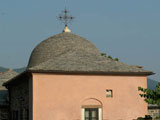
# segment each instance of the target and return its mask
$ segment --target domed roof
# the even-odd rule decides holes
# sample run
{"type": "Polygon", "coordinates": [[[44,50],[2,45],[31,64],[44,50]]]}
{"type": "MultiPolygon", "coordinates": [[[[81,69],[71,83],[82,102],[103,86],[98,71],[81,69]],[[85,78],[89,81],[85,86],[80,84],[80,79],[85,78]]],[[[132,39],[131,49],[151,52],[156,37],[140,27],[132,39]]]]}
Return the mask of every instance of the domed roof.
{"type": "Polygon", "coordinates": [[[58,34],[49,38],[48,39],[41,42],[33,51],[30,57],[29,63],[27,69],[27,71],[38,72],[43,72],[64,73],[79,73],[104,74],[134,74],[138,75],[138,74],[142,75],[146,75],[153,74],[151,73],[153,72],[144,70],[135,66],[131,66],[111,59],[107,57],[101,56],[101,55],[97,48],[90,42],[86,39],[70,32],[65,32],[58,34]]]}
{"type": "Polygon", "coordinates": [[[58,34],[51,37],[41,42],[41,43],[36,46],[31,55],[30,58],[28,66],[28,68],[36,66],[49,60],[53,60],[59,56],[65,54],[69,52],[76,52],[85,54],[96,55],[94,56],[100,55],[100,52],[98,50],[91,42],[84,38],[69,32],[65,32],[58,34]]]}
{"type": "Polygon", "coordinates": [[[28,72],[33,72],[50,73],[71,74],[90,74],[117,75],[150,75],[154,73],[151,71],[145,70],[139,67],[130,65],[116,61],[105,56],[102,56],[96,47],[90,42],[86,39],[77,35],[73,34],[68,30],[66,29],[61,33],[51,37],[43,41],[39,44],[36,46],[31,55],[30,58],[26,71],[22,73],[16,78],[14,78],[9,81],[4,83],[5,84],[2,85],[7,86],[13,81],[24,75],[28,72]]]}

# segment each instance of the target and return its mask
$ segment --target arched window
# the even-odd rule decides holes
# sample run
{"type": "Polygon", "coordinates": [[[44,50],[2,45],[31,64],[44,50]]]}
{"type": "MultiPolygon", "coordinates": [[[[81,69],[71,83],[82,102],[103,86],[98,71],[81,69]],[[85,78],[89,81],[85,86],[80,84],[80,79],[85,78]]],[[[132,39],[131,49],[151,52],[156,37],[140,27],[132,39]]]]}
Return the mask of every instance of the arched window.
{"type": "Polygon", "coordinates": [[[82,111],[81,115],[82,113],[82,120],[102,120],[102,103],[98,100],[94,98],[87,98],[89,99],[85,99],[82,103],[81,113],[82,111]]]}

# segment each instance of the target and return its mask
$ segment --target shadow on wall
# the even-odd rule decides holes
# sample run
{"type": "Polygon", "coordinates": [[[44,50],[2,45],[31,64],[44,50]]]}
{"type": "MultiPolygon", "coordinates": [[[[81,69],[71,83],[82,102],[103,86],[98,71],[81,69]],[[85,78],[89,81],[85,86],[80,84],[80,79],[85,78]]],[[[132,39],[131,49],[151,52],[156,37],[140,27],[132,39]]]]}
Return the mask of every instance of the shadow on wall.
{"type": "Polygon", "coordinates": [[[8,107],[9,109],[8,105],[9,107],[8,96],[8,91],[6,90],[0,90],[0,120],[9,120],[8,115],[9,117],[9,110],[8,107]]]}
{"type": "Polygon", "coordinates": [[[0,90],[0,106],[8,105],[9,104],[8,99],[9,101],[8,96],[8,90],[0,90]]]}

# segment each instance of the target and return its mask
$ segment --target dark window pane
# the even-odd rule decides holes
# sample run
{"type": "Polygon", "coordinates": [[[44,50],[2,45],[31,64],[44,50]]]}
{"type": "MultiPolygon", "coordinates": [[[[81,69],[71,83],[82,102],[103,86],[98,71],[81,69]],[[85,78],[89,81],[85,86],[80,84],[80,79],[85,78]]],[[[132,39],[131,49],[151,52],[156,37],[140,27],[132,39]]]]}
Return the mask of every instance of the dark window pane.
{"type": "Polygon", "coordinates": [[[85,120],[98,120],[98,108],[86,108],[85,111],[85,120]]]}

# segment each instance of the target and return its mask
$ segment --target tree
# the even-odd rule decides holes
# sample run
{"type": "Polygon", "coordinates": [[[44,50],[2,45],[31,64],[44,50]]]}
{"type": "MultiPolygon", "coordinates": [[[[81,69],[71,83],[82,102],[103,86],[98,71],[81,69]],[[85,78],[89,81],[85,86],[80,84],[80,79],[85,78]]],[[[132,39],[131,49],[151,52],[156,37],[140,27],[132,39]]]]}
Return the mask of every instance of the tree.
{"type": "MultiPolygon", "coordinates": [[[[147,102],[149,104],[155,104],[159,106],[160,108],[160,83],[157,84],[159,85],[157,85],[155,90],[146,89],[141,87],[138,87],[138,90],[142,92],[140,95],[140,96],[144,98],[145,102],[147,102]]],[[[159,116],[156,118],[160,118],[160,114],[159,116]]]]}
{"type": "Polygon", "coordinates": [[[145,98],[145,101],[149,104],[157,104],[160,108],[160,83],[157,84],[159,85],[157,85],[155,90],[145,89],[141,87],[138,87],[138,90],[141,91],[143,92],[141,93],[140,96],[145,98]]]}

